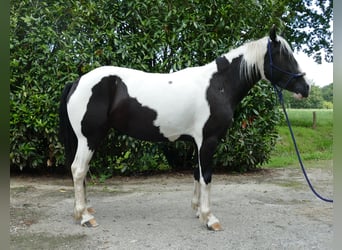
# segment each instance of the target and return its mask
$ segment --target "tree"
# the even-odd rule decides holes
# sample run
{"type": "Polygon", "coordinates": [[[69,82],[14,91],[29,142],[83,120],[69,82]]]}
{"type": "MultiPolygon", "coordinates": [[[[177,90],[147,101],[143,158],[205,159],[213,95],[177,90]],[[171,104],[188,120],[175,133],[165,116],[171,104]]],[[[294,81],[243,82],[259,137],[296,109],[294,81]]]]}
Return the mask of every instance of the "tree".
{"type": "Polygon", "coordinates": [[[322,92],[322,96],[324,100],[323,104],[323,108],[330,109],[334,108],[333,107],[333,83],[332,83],[328,85],[323,87],[321,90],[322,92]]]}
{"type": "Polygon", "coordinates": [[[328,62],[333,62],[333,42],[332,31],[333,9],[333,0],[304,0],[300,1],[296,0],[288,0],[286,3],[286,11],[282,13],[282,19],[285,25],[284,32],[285,36],[290,40],[293,41],[293,47],[298,50],[302,50],[310,56],[313,56],[316,62],[320,63],[322,60],[321,50],[324,50],[324,59],[328,62]]]}
{"type": "MultiPolygon", "coordinates": [[[[132,1],[107,0],[89,1],[61,0],[57,1],[45,0],[13,0],[11,5],[10,26],[11,79],[10,86],[10,124],[11,152],[10,157],[12,166],[28,167],[37,167],[53,161],[58,165],[63,163],[63,151],[57,139],[57,113],[60,93],[66,82],[73,81],[79,76],[100,65],[114,65],[130,67],[151,72],[168,72],[191,66],[201,65],[213,60],[218,56],[228,51],[230,47],[236,47],[248,40],[259,38],[267,34],[272,23],[276,24],[296,46],[309,40],[311,44],[318,44],[318,48],[328,48],[333,45],[325,39],[329,34],[328,29],[324,30],[317,23],[322,22],[327,28],[332,16],[332,1],[327,1],[318,8],[327,8],[323,14],[317,14],[314,19],[300,19],[301,13],[308,14],[308,1],[259,1],[249,0],[243,1],[211,0],[207,1],[191,0],[160,1],[162,0],[132,1]],[[300,30],[295,30],[306,26],[312,27],[316,35],[306,35],[300,30]]],[[[165,162],[159,146],[136,142],[112,133],[119,142],[114,148],[105,148],[103,152],[109,151],[116,152],[118,156],[112,159],[113,164],[124,170],[138,159],[144,160],[138,164],[157,165],[165,162]],[[138,148],[145,148],[144,153],[138,148]]],[[[316,46],[308,46],[308,52],[315,51],[316,46]]],[[[249,111],[241,109],[240,112],[247,115],[249,111]]],[[[276,117],[275,111],[270,107],[270,112],[276,117]]],[[[270,97],[273,91],[267,90],[270,97]]],[[[241,115],[241,119],[249,119],[241,115]]]]}
{"type": "Polygon", "coordinates": [[[322,86],[321,92],[322,90],[322,96],[324,100],[325,101],[333,103],[333,83],[332,83],[328,85],[327,85],[323,87],[322,86]]]}

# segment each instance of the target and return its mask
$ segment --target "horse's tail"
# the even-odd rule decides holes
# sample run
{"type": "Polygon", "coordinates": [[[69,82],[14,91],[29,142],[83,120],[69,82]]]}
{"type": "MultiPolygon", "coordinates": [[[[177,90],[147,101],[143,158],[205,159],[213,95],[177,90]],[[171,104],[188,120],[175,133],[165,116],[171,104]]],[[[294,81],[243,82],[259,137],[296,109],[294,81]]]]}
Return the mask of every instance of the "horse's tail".
{"type": "Polygon", "coordinates": [[[73,83],[69,83],[65,85],[65,86],[61,96],[59,111],[59,138],[61,142],[64,146],[65,152],[65,166],[70,167],[72,163],[76,153],[77,147],[77,138],[75,133],[71,125],[67,111],[67,106],[68,96],[71,89],[73,85],[73,83]]]}

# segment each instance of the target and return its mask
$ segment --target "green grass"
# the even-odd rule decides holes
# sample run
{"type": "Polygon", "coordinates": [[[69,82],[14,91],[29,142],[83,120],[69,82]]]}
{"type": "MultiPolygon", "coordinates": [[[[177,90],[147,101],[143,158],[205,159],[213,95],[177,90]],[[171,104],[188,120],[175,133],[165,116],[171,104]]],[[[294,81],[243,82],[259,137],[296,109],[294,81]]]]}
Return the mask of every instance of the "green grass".
{"type": "MultiPolygon", "coordinates": [[[[328,160],[332,159],[333,131],[333,110],[320,110],[288,109],[288,113],[297,142],[298,147],[303,161],[307,161],[328,160]],[[316,129],[313,128],[313,111],[316,111],[316,129]]],[[[270,167],[274,168],[287,166],[291,165],[295,165],[298,161],[293,144],[290,133],[285,121],[278,127],[279,136],[274,150],[272,153],[270,161],[263,167],[270,167]]]]}

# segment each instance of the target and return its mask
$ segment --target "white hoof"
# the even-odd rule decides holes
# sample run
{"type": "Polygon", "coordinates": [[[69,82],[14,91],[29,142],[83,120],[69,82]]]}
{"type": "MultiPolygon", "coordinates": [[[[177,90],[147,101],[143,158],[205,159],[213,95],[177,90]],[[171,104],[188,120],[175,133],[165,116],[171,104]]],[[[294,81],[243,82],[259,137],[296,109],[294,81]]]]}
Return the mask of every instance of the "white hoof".
{"type": "Polygon", "coordinates": [[[202,214],[200,218],[201,221],[204,222],[209,230],[218,231],[222,231],[223,229],[218,219],[211,213],[207,214],[202,214]]]}

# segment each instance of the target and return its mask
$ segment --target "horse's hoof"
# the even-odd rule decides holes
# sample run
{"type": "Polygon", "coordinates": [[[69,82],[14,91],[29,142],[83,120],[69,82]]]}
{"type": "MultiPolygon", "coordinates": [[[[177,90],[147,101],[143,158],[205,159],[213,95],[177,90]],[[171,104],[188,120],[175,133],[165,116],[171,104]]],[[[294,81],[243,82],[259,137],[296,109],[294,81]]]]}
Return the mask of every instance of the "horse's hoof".
{"type": "Polygon", "coordinates": [[[99,226],[99,225],[93,217],[91,220],[90,218],[90,220],[83,223],[82,226],[90,228],[94,228],[99,226]]]}
{"type": "Polygon", "coordinates": [[[87,210],[90,214],[95,214],[96,212],[94,208],[90,207],[88,207],[87,210]]]}
{"type": "Polygon", "coordinates": [[[208,229],[214,231],[223,231],[223,229],[220,223],[218,222],[215,223],[211,225],[212,226],[207,225],[208,229]]]}

